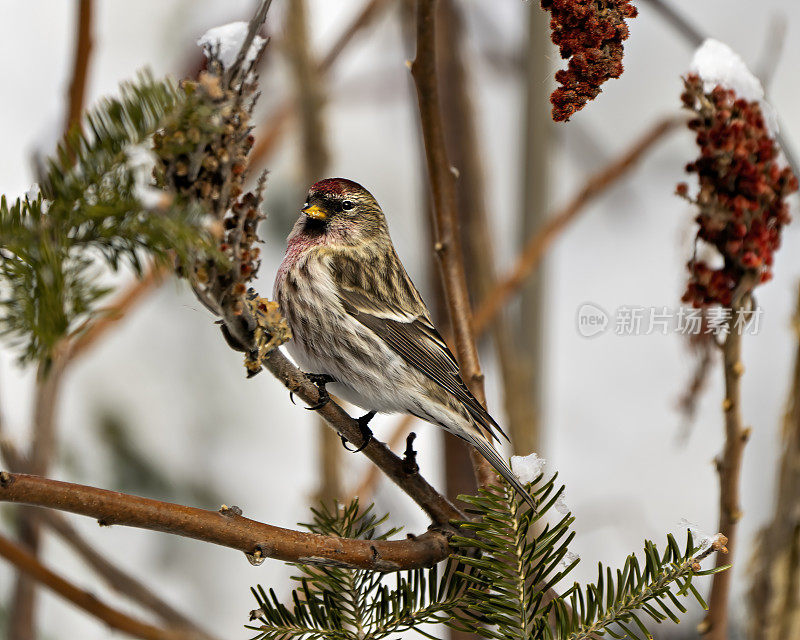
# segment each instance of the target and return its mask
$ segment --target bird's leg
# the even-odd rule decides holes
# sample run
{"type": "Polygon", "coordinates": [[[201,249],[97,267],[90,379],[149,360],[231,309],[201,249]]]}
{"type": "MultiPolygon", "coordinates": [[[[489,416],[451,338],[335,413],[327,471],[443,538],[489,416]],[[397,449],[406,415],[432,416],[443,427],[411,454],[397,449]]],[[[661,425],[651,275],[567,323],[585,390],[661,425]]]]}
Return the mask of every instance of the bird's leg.
{"type": "Polygon", "coordinates": [[[358,418],[357,419],[362,439],[362,443],[357,449],[350,449],[347,445],[348,441],[345,436],[340,435],[344,448],[352,452],[360,452],[370,443],[373,438],[373,434],[368,425],[372,418],[376,415],[376,411],[371,411],[366,414],[358,418]]]}
{"type": "Polygon", "coordinates": [[[330,398],[325,385],[336,381],[333,377],[327,374],[315,374],[305,373],[306,378],[311,382],[316,385],[319,391],[319,399],[316,405],[306,407],[307,410],[316,410],[326,405],[330,400],[330,398]]]}
{"type": "Polygon", "coordinates": [[[413,447],[413,442],[416,437],[416,433],[412,432],[408,435],[406,442],[406,447],[402,463],[404,472],[410,475],[419,472],[419,467],[416,460],[417,453],[413,447]]]}

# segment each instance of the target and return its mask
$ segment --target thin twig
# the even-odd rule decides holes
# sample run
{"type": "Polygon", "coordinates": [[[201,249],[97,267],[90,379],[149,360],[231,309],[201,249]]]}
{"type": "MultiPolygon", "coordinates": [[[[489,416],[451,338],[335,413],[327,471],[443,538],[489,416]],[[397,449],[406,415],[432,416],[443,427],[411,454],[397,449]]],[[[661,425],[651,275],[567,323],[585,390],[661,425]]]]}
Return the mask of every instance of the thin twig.
{"type": "Polygon", "coordinates": [[[479,335],[488,328],[498,312],[520,288],[528,277],[535,269],[553,242],[568,225],[583,211],[585,206],[613,185],[631,169],[636,166],[640,159],[659,141],[685,121],[683,118],[668,117],[660,120],[617,159],[589,178],[579,192],[559,211],[548,219],[539,232],[528,240],[524,249],[509,272],[486,299],[479,304],[474,315],[475,330],[479,335]]]}
{"type": "Polygon", "coordinates": [[[159,628],[131,617],[124,613],[107,605],[88,592],[81,589],[41,564],[34,554],[0,534],[0,555],[31,579],[45,586],[112,628],[132,636],[146,640],[189,640],[195,636],[186,632],[159,628]]]}
{"type": "MultiPolygon", "coordinates": [[[[735,551],[737,536],[737,526],[742,514],[740,503],[740,477],[744,448],[751,431],[743,425],[741,402],[741,377],[744,372],[741,356],[742,334],[740,313],[744,312],[751,303],[751,293],[754,282],[753,277],[745,277],[739,285],[731,306],[731,317],[728,322],[728,332],[722,347],[725,384],[725,398],[723,404],[725,420],[725,441],[722,454],[716,461],[720,482],[720,507],[718,531],[728,538],[727,546],[731,557],[735,551]]],[[[714,574],[709,599],[709,613],[698,628],[707,640],[727,640],[728,608],[732,571],[722,571],[714,574]]],[[[727,564],[725,557],[718,555],[716,561],[717,568],[727,564]]]]}
{"type": "MultiPolygon", "coordinates": [[[[154,593],[152,588],[144,584],[120,568],[99,552],[82,536],[62,514],[57,511],[48,509],[37,509],[37,516],[43,525],[51,529],[86,562],[109,587],[149,610],[170,626],[179,629],[192,630],[198,638],[205,640],[214,640],[212,636],[197,627],[193,621],[176,610],[154,593]]],[[[8,469],[15,472],[23,472],[27,465],[25,461],[11,441],[0,437],[0,454],[8,469]]]]}
{"type": "MultiPolygon", "coordinates": [[[[466,516],[445,497],[440,494],[418,473],[408,473],[404,467],[402,459],[397,456],[384,444],[373,438],[361,452],[381,469],[386,476],[394,482],[421,507],[437,525],[446,525],[453,520],[465,520],[466,516]]],[[[322,397],[318,388],[277,349],[266,355],[264,366],[293,393],[304,402],[312,406],[319,404],[322,397]]],[[[316,410],[336,432],[342,435],[355,446],[361,447],[363,437],[358,421],[349,416],[337,403],[332,400],[316,410]]],[[[243,345],[247,343],[238,336],[243,345]]]]}
{"type": "MultiPolygon", "coordinates": [[[[465,278],[456,207],[455,177],[446,152],[436,67],[436,35],[435,22],[436,0],[417,0],[417,37],[416,56],[410,67],[417,92],[420,120],[425,147],[430,188],[431,188],[436,241],[435,248],[439,260],[458,360],[465,382],[478,400],[485,405],[484,385],[473,332],[471,308],[465,278]]],[[[495,481],[494,471],[485,459],[473,450],[473,465],[479,485],[486,486],[495,481]]]]}
{"type": "Polygon", "coordinates": [[[219,512],[211,511],[75,484],[62,482],[30,475],[0,472],[0,501],[11,502],[56,509],[95,518],[102,526],[121,525],[163,532],[232,548],[248,554],[254,562],[269,557],[291,562],[328,563],[376,571],[392,571],[431,566],[447,557],[449,548],[446,535],[433,529],[418,537],[396,541],[346,539],[290,530],[251,520],[240,515],[238,509],[223,507],[219,512]]]}
{"type": "MultiPolygon", "coordinates": [[[[707,36],[680,13],[666,0],[645,0],[667,21],[677,30],[692,47],[697,48],[703,43],[707,36]]],[[[779,120],[779,130],[775,137],[785,157],[787,162],[795,176],[800,176],[800,166],[793,148],[783,133],[784,129],[779,120]]]]}
{"type": "MultiPolygon", "coordinates": [[[[372,500],[377,483],[381,476],[379,467],[370,464],[362,479],[351,493],[351,499],[357,497],[363,504],[369,504],[372,500]]],[[[387,446],[392,450],[396,449],[404,442],[416,419],[413,415],[406,415],[398,420],[387,442],[387,446]]]]}
{"type": "Polygon", "coordinates": [[[266,20],[266,16],[270,7],[272,0],[261,0],[258,8],[248,24],[248,30],[235,59],[233,63],[227,72],[227,84],[230,85],[234,84],[234,78],[247,69],[246,59],[248,56],[253,42],[259,30],[266,20]]]}
{"type": "MultiPolygon", "coordinates": [[[[256,168],[262,166],[275,149],[289,122],[296,111],[295,100],[287,99],[276,108],[268,119],[266,129],[257,133],[257,142],[250,154],[250,166],[256,168]]],[[[388,6],[393,0],[369,0],[361,11],[343,31],[320,61],[317,72],[319,76],[324,76],[331,68],[359,32],[374,22],[384,8],[388,6]]]]}
{"type": "Polygon", "coordinates": [[[93,0],[80,0],[78,8],[75,52],[72,76],[69,87],[67,116],[64,130],[65,134],[76,124],[80,121],[84,107],[89,65],[93,46],[92,29],[94,4],[93,0]]]}

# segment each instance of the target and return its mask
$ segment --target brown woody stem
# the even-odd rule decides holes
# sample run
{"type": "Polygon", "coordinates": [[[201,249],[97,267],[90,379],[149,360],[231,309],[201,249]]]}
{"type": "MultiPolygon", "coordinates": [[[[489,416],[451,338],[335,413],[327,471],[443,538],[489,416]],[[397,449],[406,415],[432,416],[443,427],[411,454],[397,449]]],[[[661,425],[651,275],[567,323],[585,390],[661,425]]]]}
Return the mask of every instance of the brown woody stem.
{"type": "MultiPolygon", "coordinates": [[[[718,531],[727,537],[727,547],[731,557],[716,555],[717,568],[728,563],[734,552],[737,539],[738,523],[742,515],[740,503],[740,478],[744,448],[750,434],[750,429],[743,426],[741,404],[741,378],[745,370],[741,360],[742,326],[739,314],[747,309],[752,300],[750,293],[754,284],[752,277],[745,277],[739,285],[731,306],[731,316],[728,322],[728,332],[722,347],[725,385],[725,398],[723,402],[725,425],[725,441],[722,454],[716,462],[720,483],[720,507],[718,531]]],[[[709,599],[709,612],[699,628],[707,640],[728,640],[727,624],[731,581],[733,576],[732,571],[723,571],[714,574],[709,599]]]]}
{"type": "MultiPolygon", "coordinates": [[[[457,355],[463,378],[474,395],[482,404],[486,404],[483,380],[473,332],[471,307],[466,282],[458,225],[455,179],[446,151],[436,66],[436,0],[417,0],[416,55],[410,69],[415,83],[433,205],[432,209],[436,243],[435,248],[439,261],[457,355]]],[[[493,468],[473,450],[473,465],[479,485],[486,486],[496,480],[493,468]]]]}
{"type": "MultiPolygon", "coordinates": [[[[466,516],[445,497],[440,494],[418,473],[409,473],[405,470],[402,459],[397,456],[383,443],[373,438],[361,452],[368,458],[420,506],[437,525],[446,525],[453,520],[466,520],[466,516]]],[[[286,357],[276,350],[267,355],[264,366],[283,383],[286,388],[312,407],[320,402],[320,390],[296,367],[286,357]]],[[[316,411],[338,433],[359,448],[362,443],[362,433],[357,421],[350,416],[337,404],[331,400],[316,411]]]]}
{"type": "Polygon", "coordinates": [[[378,571],[391,571],[431,566],[447,557],[449,550],[446,535],[432,529],[419,537],[399,541],[361,540],[332,537],[286,529],[248,519],[240,515],[232,508],[216,512],[75,484],[29,475],[0,472],[0,501],[52,508],[94,518],[103,526],[121,525],[168,533],[236,549],[259,559],[270,557],[290,562],[321,563],[336,563],[343,566],[378,571]]]}

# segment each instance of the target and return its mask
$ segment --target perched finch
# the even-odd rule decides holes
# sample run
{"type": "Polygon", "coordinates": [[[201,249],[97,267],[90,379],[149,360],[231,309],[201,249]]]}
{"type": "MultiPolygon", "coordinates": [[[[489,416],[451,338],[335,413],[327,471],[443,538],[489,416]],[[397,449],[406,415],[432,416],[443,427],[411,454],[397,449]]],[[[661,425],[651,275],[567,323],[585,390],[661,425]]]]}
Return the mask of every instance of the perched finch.
{"type": "Polygon", "coordinates": [[[329,178],[312,185],[301,214],[289,236],[287,250],[274,282],[274,296],[294,335],[287,348],[300,367],[330,385],[332,393],[368,411],[367,420],[375,413],[408,413],[442,427],[473,445],[510,484],[534,507],[533,500],[490,442],[504,432],[468,389],[461,378],[457,362],[433,324],[429,312],[405,270],[393,246],[383,212],[373,196],[359,184],[342,178],[329,178]]]}

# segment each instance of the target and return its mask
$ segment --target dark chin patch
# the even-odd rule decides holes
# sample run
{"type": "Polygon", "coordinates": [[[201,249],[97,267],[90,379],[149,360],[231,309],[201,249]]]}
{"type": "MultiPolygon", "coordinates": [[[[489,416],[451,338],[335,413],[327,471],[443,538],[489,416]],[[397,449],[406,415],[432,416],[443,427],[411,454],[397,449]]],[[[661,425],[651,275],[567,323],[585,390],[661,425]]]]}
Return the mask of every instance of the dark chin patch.
{"type": "Polygon", "coordinates": [[[304,231],[311,235],[320,235],[324,233],[327,229],[327,221],[313,218],[309,217],[306,217],[304,225],[304,231]]]}

